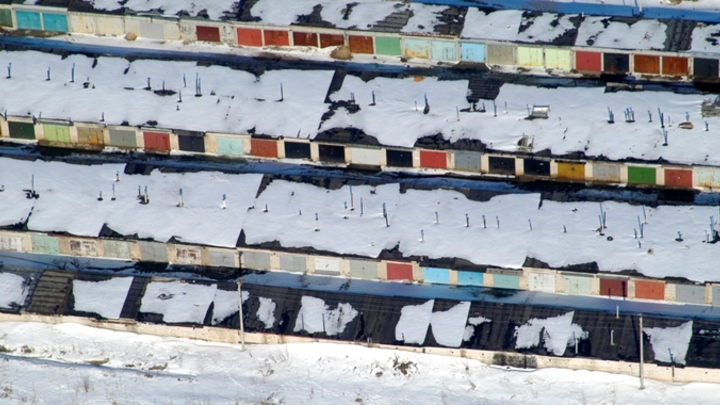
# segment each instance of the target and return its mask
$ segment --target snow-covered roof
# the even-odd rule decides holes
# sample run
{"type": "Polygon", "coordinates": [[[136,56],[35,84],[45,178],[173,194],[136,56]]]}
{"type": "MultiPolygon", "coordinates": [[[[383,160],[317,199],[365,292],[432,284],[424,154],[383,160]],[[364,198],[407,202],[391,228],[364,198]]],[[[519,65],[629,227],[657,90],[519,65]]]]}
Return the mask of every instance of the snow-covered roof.
{"type": "Polygon", "coordinates": [[[114,277],[110,279],[102,281],[88,281],[73,279],[73,287],[74,309],[78,311],[98,314],[106,319],[119,319],[129,290],[134,277],[114,277]]]}
{"type": "Polygon", "coordinates": [[[663,50],[665,46],[667,25],[659,20],[641,20],[630,22],[618,21],[605,17],[587,17],[580,26],[576,45],[586,47],[591,46],[603,48],[637,50],[663,50]]]}

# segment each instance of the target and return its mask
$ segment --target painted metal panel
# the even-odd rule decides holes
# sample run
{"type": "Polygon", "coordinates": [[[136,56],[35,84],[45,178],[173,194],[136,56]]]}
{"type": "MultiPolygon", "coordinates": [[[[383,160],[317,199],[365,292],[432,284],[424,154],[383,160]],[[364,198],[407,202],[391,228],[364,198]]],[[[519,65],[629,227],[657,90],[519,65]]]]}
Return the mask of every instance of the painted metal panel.
{"type": "Polygon", "coordinates": [[[371,279],[378,279],[378,262],[371,261],[365,260],[351,260],[353,259],[349,260],[348,259],[350,271],[351,276],[356,278],[371,279]]]}
{"type": "Polygon", "coordinates": [[[592,277],[584,276],[579,276],[569,275],[563,274],[563,289],[564,293],[568,294],[579,295],[592,295],[592,277]]]}
{"type": "Polygon", "coordinates": [[[155,262],[160,262],[167,263],[168,261],[167,248],[165,244],[160,242],[138,241],[138,245],[140,249],[141,259],[142,261],[155,262]]]}
{"type": "Polygon", "coordinates": [[[137,142],[136,135],[135,131],[127,130],[110,129],[109,131],[110,145],[120,147],[133,148],[137,148],[137,142]]]}
{"type": "Polygon", "coordinates": [[[465,271],[457,271],[457,284],[460,286],[484,286],[484,274],[479,272],[465,271]]]}
{"type": "MultiPolygon", "coordinates": [[[[238,45],[247,46],[251,46],[258,47],[263,46],[263,34],[262,30],[258,29],[246,28],[237,28],[237,39],[238,45]]],[[[268,31],[265,31],[266,39],[266,45],[267,43],[267,39],[268,31]]]]}
{"type": "Polygon", "coordinates": [[[11,138],[20,139],[24,139],[35,140],[35,131],[33,123],[18,122],[8,121],[9,133],[11,138]]]}
{"type": "Polygon", "coordinates": [[[485,44],[472,43],[466,42],[461,42],[461,57],[462,61],[474,62],[483,63],[486,61],[486,49],[485,44]]]}
{"type": "Polygon", "coordinates": [[[340,46],[344,45],[345,41],[344,40],[344,36],[340,34],[330,34],[320,33],[320,47],[323,48],[334,46],[340,46]]]}
{"type": "Polygon", "coordinates": [[[94,257],[98,256],[97,242],[93,240],[78,240],[72,239],[68,241],[71,254],[78,256],[94,257]]]}
{"type": "Polygon", "coordinates": [[[528,285],[528,289],[532,291],[540,291],[554,293],[555,291],[555,276],[552,274],[530,272],[527,277],[528,285]]]}
{"type": "Polygon", "coordinates": [[[198,25],[196,28],[197,41],[220,42],[220,32],[219,27],[209,26],[202,26],[198,25]]]}
{"type": "Polygon", "coordinates": [[[207,252],[208,262],[211,266],[220,267],[236,267],[237,260],[236,251],[231,250],[208,249],[207,252]]]}
{"type": "Polygon", "coordinates": [[[143,131],[144,149],[149,150],[170,151],[170,142],[168,133],[149,131],[143,131]]]}
{"type": "Polygon", "coordinates": [[[387,278],[390,280],[413,280],[412,264],[402,263],[386,262],[387,270],[387,278]]]}
{"type": "Polygon", "coordinates": [[[519,285],[520,277],[516,275],[502,274],[493,274],[493,288],[514,289],[520,289],[519,285]]]}
{"type": "Polygon", "coordinates": [[[23,250],[22,238],[20,237],[5,235],[0,235],[0,250],[18,252],[22,252],[23,250]]]}
{"type": "Polygon", "coordinates": [[[579,51],[575,51],[575,69],[579,71],[598,72],[602,71],[602,53],[597,52],[579,51]]]}
{"type": "Polygon", "coordinates": [[[97,25],[97,35],[106,35],[117,36],[124,35],[124,22],[122,16],[110,16],[96,15],[97,25]]]}
{"type": "Polygon", "coordinates": [[[450,284],[450,272],[448,269],[428,267],[423,267],[423,278],[424,282],[428,283],[441,284],[450,284]]]}
{"type": "Polygon", "coordinates": [[[665,296],[665,283],[656,281],[636,280],[634,281],[635,289],[635,297],[638,298],[645,299],[664,300],[665,296]]]}
{"type": "Polygon", "coordinates": [[[366,165],[379,166],[381,163],[381,149],[352,147],[350,148],[351,158],[351,162],[355,164],[366,165]]]}
{"type": "Polygon", "coordinates": [[[696,168],[698,175],[698,186],[703,188],[712,189],[716,189],[720,188],[720,171],[715,169],[705,168],[696,168]]]}
{"type": "Polygon", "coordinates": [[[413,158],[412,153],[413,152],[409,151],[386,149],[386,163],[388,166],[399,167],[413,167],[413,158]]]}
{"type": "Polygon", "coordinates": [[[280,269],[284,271],[292,272],[305,273],[307,270],[307,262],[305,256],[282,254],[279,255],[280,261],[280,269]]]}
{"type": "Polygon", "coordinates": [[[320,144],[318,148],[319,152],[319,160],[323,162],[338,163],[345,163],[345,150],[344,146],[336,145],[320,144]]]}
{"type": "Polygon", "coordinates": [[[270,254],[266,252],[248,251],[243,251],[242,258],[243,268],[257,270],[269,270],[271,267],[271,259],[270,254]]]}
{"type": "Polygon", "coordinates": [[[130,244],[124,241],[106,240],[103,242],[104,252],[104,256],[106,257],[124,259],[131,259],[131,251],[130,244]]]}
{"type": "Polygon", "coordinates": [[[0,9],[0,26],[5,27],[13,27],[12,13],[10,9],[0,9]]]}
{"type": "MultiPolygon", "coordinates": [[[[287,31],[277,30],[269,30],[265,29],[264,32],[264,42],[265,46],[290,46],[289,34],[287,31]]],[[[253,46],[260,46],[258,45],[247,44],[253,46]]],[[[240,31],[238,29],[238,36],[240,35],[240,31]]],[[[256,42],[252,41],[254,43],[256,42]]]]}
{"type": "Polygon", "coordinates": [[[425,39],[411,38],[404,38],[402,43],[403,47],[403,56],[410,58],[430,59],[430,41],[425,39]]]}
{"type": "Polygon", "coordinates": [[[52,254],[56,255],[59,254],[59,242],[57,238],[49,236],[41,235],[32,235],[31,239],[32,243],[32,249],[33,253],[39,253],[52,254]]]}
{"type": "Polygon", "coordinates": [[[71,141],[70,137],[69,126],[64,125],[50,124],[43,124],[44,136],[44,140],[50,142],[66,143],[70,143],[71,141]]]}
{"type": "Polygon", "coordinates": [[[464,151],[453,151],[454,159],[454,169],[475,172],[481,172],[481,161],[482,155],[480,152],[464,151]]]}
{"type": "Polygon", "coordinates": [[[375,39],[375,48],[376,54],[380,55],[393,56],[400,56],[402,53],[400,41],[400,38],[394,37],[386,37],[376,36],[375,39]]]}
{"type": "Polygon", "coordinates": [[[447,167],[447,153],[443,151],[436,151],[420,150],[420,165],[425,168],[446,169],[447,167]]]}
{"type": "Polygon", "coordinates": [[[550,161],[537,159],[527,158],[523,158],[524,175],[546,176],[550,176],[550,161]]]}
{"type": "Polygon", "coordinates": [[[543,49],[538,47],[533,47],[517,46],[517,64],[521,66],[538,67],[542,67],[544,64],[544,58],[543,49]]]}
{"type": "Polygon", "coordinates": [[[656,168],[652,167],[648,167],[628,166],[628,183],[643,184],[653,185],[656,184],[656,168]]]}
{"type": "Polygon", "coordinates": [[[140,36],[142,37],[154,39],[164,39],[164,32],[163,25],[164,24],[150,21],[140,21],[140,36]]]}
{"type": "Polygon", "coordinates": [[[662,61],[662,75],[684,76],[688,74],[688,60],[686,57],[668,56],[663,56],[662,61]]]}
{"type": "Polygon", "coordinates": [[[42,30],[41,17],[39,12],[26,11],[20,10],[16,10],[16,16],[17,28],[21,29],[36,30],[42,30]]]}
{"type": "Polygon", "coordinates": [[[634,71],[637,73],[656,74],[660,74],[660,56],[654,55],[642,55],[636,54],[633,59],[634,63],[634,71]]]}
{"type": "Polygon", "coordinates": [[[629,54],[611,53],[603,53],[603,71],[615,74],[625,74],[629,72],[629,54]]]}
{"type": "Polygon", "coordinates": [[[513,158],[500,157],[494,156],[489,156],[489,173],[495,174],[514,175],[516,171],[515,166],[515,159],[513,158]]]}
{"type": "Polygon", "coordinates": [[[311,159],[311,152],[310,143],[304,142],[294,142],[284,141],[285,158],[292,159],[311,159]]]}
{"type": "Polygon", "coordinates": [[[201,249],[197,247],[185,246],[175,246],[175,256],[178,264],[193,265],[202,265],[202,253],[201,249]]]}
{"type": "Polygon", "coordinates": [[[77,127],[78,143],[82,144],[97,145],[104,145],[104,131],[99,128],[81,127],[77,127]]]}
{"type": "Polygon", "coordinates": [[[350,35],[348,38],[351,52],[357,54],[374,54],[373,36],[366,36],[350,35]]]}
{"type": "Polygon", "coordinates": [[[43,22],[43,26],[45,31],[68,32],[67,15],[63,14],[44,13],[42,14],[43,22]]]}
{"type": "Polygon", "coordinates": [[[592,178],[597,181],[618,182],[620,181],[620,165],[618,164],[597,163],[593,163],[593,174],[592,178]]]}
{"type": "Polygon", "coordinates": [[[694,285],[676,284],[675,287],[675,301],[680,302],[686,303],[701,304],[705,303],[705,286],[699,285],[694,285]]]}
{"type": "Polygon", "coordinates": [[[316,33],[306,32],[293,32],[293,44],[296,46],[301,46],[318,47],[318,37],[316,33]]]}
{"type": "Polygon", "coordinates": [[[217,150],[219,155],[232,156],[240,156],[244,155],[244,142],[242,138],[235,137],[229,136],[217,136],[216,140],[217,142],[217,150]]]}
{"type": "Polygon", "coordinates": [[[251,155],[256,156],[270,158],[278,158],[278,146],[276,140],[251,138],[251,155]]]}
{"type": "Polygon", "coordinates": [[[585,164],[583,163],[558,162],[557,165],[558,172],[557,176],[558,178],[574,180],[585,180],[585,164]]]}
{"type": "Polygon", "coordinates": [[[186,135],[178,134],[178,145],[180,150],[184,151],[204,153],[205,151],[205,147],[204,138],[200,136],[186,135]]]}
{"type": "Polygon", "coordinates": [[[693,59],[693,76],[701,78],[717,78],[719,74],[720,68],[720,62],[716,59],[711,59],[697,58],[697,57],[693,59]]]}
{"type": "Polygon", "coordinates": [[[612,296],[627,297],[627,280],[604,278],[600,278],[600,295],[608,296],[612,296]]]}
{"type": "Polygon", "coordinates": [[[572,65],[573,55],[572,51],[564,49],[552,48],[545,48],[545,66],[548,68],[552,68],[569,70],[572,69],[572,65]]]}
{"type": "Polygon", "coordinates": [[[716,286],[712,286],[712,305],[716,306],[720,305],[720,287],[716,286]]]}
{"type": "Polygon", "coordinates": [[[457,52],[457,47],[455,42],[433,40],[431,43],[431,59],[435,60],[446,61],[458,61],[457,52]]]}
{"type": "Polygon", "coordinates": [[[487,63],[491,64],[506,65],[516,65],[516,52],[515,47],[508,45],[488,44],[486,49],[487,53],[487,63]]]}
{"type": "Polygon", "coordinates": [[[338,275],[340,272],[340,259],[324,258],[319,258],[315,257],[314,260],[315,270],[315,274],[323,274],[338,275]]]}
{"type": "Polygon", "coordinates": [[[688,188],[692,188],[693,178],[692,170],[670,169],[666,168],[664,171],[664,182],[665,186],[671,187],[688,188]]]}

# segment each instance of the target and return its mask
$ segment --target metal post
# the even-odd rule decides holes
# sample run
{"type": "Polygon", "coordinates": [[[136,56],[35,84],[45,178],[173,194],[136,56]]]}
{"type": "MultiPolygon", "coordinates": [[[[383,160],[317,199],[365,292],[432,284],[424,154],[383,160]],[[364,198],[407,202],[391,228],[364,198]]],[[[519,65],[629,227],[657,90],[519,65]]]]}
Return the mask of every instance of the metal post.
{"type": "Polygon", "coordinates": [[[643,325],[642,314],[639,317],[639,326],[640,330],[639,339],[639,352],[640,350],[639,356],[640,360],[639,371],[640,385],[640,389],[644,389],[644,368],[643,370],[644,364],[644,354],[643,331],[643,325]]]}
{"type": "Polygon", "coordinates": [[[242,298],[242,278],[238,282],[239,305],[239,322],[240,328],[241,346],[241,350],[244,351],[245,349],[244,323],[243,307],[242,298]]]}

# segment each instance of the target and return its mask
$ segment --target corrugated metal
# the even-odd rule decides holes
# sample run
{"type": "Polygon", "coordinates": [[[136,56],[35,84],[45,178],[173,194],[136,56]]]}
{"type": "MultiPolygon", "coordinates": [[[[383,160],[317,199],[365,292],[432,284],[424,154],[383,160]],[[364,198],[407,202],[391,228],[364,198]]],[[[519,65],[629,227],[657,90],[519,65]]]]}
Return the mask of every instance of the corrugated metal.
{"type": "Polygon", "coordinates": [[[529,272],[527,276],[528,285],[528,289],[532,291],[540,291],[545,292],[554,293],[556,289],[555,286],[555,276],[552,274],[529,272]]]}
{"type": "Polygon", "coordinates": [[[233,250],[228,249],[224,250],[208,248],[207,253],[208,261],[211,266],[220,267],[228,267],[233,268],[237,267],[237,252],[233,250]]]}
{"type": "Polygon", "coordinates": [[[550,161],[537,159],[528,158],[524,158],[523,161],[524,175],[546,176],[550,176],[550,161]]]}
{"type": "Polygon", "coordinates": [[[314,258],[315,274],[323,274],[336,275],[340,273],[340,259],[324,258],[314,258]]]}
{"type": "Polygon", "coordinates": [[[693,76],[701,78],[717,78],[719,74],[720,62],[716,59],[711,59],[697,58],[697,57],[693,59],[693,76]]]}
{"type": "Polygon", "coordinates": [[[377,55],[400,56],[402,53],[400,41],[400,38],[394,37],[386,37],[377,36],[375,39],[375,48],[377,55]]]}
{"type": "Polygon", "coordinates": [[[460,286],[484,286],[484,274],[479,272],[463,271],[457,271],[457,284],[460,286]]]}
{"type": "Polygon", "coordinates": [[[592,163],[593,173],[593,180],[597,181],[618,182],[620,181],[620,167],[618,164],[592,163]]]}
{"type": "Polygon", "coordinates": [[[519,285],[520,277],[516,275],[502,274],[492,274],[493,284],[493,288],[516,289],[520,289],[519,285]]]}
{"type": "Polygon", "coordinates": [[[516,52],[515,47],[507,45],[488,44],[486,49],[487,53],[487,63],[491,64],[506,65],[516,65],[516,52]]]}
{"type": "Polygon", "coordinates": [[[252,138],[251,141],[251,154],[255,156],[271,158],[278,158],[278,148],[277,141],[273,140],[252,138]]]}
{"type": "Polygon", "coordinates": [[[143,131],[144,149],[149,150],[170,151],[170,142],[168,133],[148,131],[143,131]]]}
{"type": "Polygon", "coordinates": [[[482,155],[480,152],[464,151],[453,151],[454,159],[454,169],[475,172],[481,172],[481,161],[482,155]]]}
{"type": "Polygon", "coordinates": [[[486,61],[486,49],[485,44],[462,42],[461,45],[461,57],[463,61],[483,63],[486,61]]]}
{"type": "Polygon", "coordinates": [[[560,178],[574,180],[585,180],[585,164],[583,163],[558,162],[557,165],[558,174],[557,177],[560,178]]]}
{"type": "Polygon", "coordinates": [[[645,299],[664,300],[665,296],[665,283],[656,281],[634,280],[635,290],[635,297],[638,298],[645,299]]]}
{"type": "Polygon", "coordinates": [[[293,42],[294,46],[301,46],[318,47],[318,37],[316,33],[304,32],[293,32],[293,42]]]}
{"type": "Polygon", "coordinates": [[[355,164],[377,166],[381,165],[381,150],[379,149],[363,148],[353,147],[350,148],[351,158],[351,162],[355,164]]]}
{"type": "Polygon", "coordinates": [[[271,267],[271,261],[270,254],[265,252],[245,251],[242,255],[242,260],[243,268],[257,270],[269,270],[271,267]]]}
{"type": "Polygon", "coordinates": [[[77,127],[78,143],[82,144],[97,145],[104,145],[104,130],[97,128],[77,127]]]}
{"type": "Polygon", "coordinates": [[[109,131],[110,145],[119,147],[132,148],[137,148],[136,132],[128,130],[124,130],[110,129],[109,131]]]}
{"type": "Polygon", "coordinates": [[[548,68],[552,68],[569,70],[572,69],[572,64],[573,56],[572,51],[563,49],[553,48],[545,48],[545,66],[548,68]]]}
{"type": "Polygon", "coordinates": [[[457,52],[457,47],[455,42],[445,41],[441,41],[433,40],[431,43],[431,59],[435,60],[446,61],[458,61],[457,52]]]}
{"type": "Polygon", "coordinates": [[[693,175],[691,170],[670,169],[665,168],[664,173],[664,182],[665,186],[672,187],[688,188],[692,188],[693,179],[693,175]]]}
{"type": "Polygon", "coordinates": [[[540,67],[544,66],[544,56],[542,48],[533,47],[517,46],[517,64],[521,66],[540,67]]]}
{"type": "Polygon", "coordinates": [[[129,242],[120,241],[108,240],[103,241],[104,255],[106,257],[124,259],[131,259],[131,251],[129,242]]]}
{"type": "Polygon", "coordinates": [[[675,301],[679,302],[697,304],[705,304],[705,286],[697,285],[692,285],[676,284],[675,287],[675,301]]]}
{"type": "MultiPolygon", "coordinates": [[[[258,29],[246,28],[237,28],[237,39],[238,45],[259,47],[263,46],[263,34],[262,30],[258,29]]],[[[265,31],[265,43],[268,45],[276,45],[274,44],[268,44],[268,31],[265,31]]],[[[285,33],[285,37],[287,41],[287,33],[285,33]]],[[[276,32],[281,32],[279,31],[273,31],[276,32]]]]}
{"type": "Polygon", "coordinates": [[[587,276],[581,276],[567,275],[563,274],[563,292],[567,294],[580,295],[592,295],[592,278],[587,276]]]}
{"type": "Polygon", "coordinates": [[[122,16],[109,16],[99,15],[96,16],[97,24],[97,35],[104,35],[119,36],[124,34],[124,24],[122,16]]]}
{"type": "Polygon", "coordinates": [[[280,269],[284,271],[301,273],[305,273],[307,270],[307,262],[305,256],[284,254],[279,254],[280,262],[280,269]]]}
{"type": "Polygon", "coordinates": [[[244,155],[244,142],[242,138],[235,137],[229,136],[217,136],[216,140],[217,142],[217,150],[219,155],[232,156],[240,156],[244,155]]]}
{"type": "Polygon", "coordinates": [[[662,61],[662,75],[684,76],[688,74],[688,68],[689,66],[687,57],[679,57],[663,56],[662,61]]]}
{"type": "Polygon", "coordinates": [[[341,46],[345,43],[343,34],[330,34],[320,33],[320,47],[323,48],[334,46],[341,46]]]}
{"type": "Polygon", "coordinates": [[[629,72],[629,54],[611,53],[603,53],[603,71],[615,74],[625,74],[629,72]]]}
{"type": "Polygon", "coordinates": [[[204,153],[205,151],[205,147],[204,138],[200,136],[186,135],[178,134],[178,145],[180,150],[184,151],[204,153]]]}
{"type": "Polygon", "coordinates": [[[63,32],[68,32],[68,24],[67,15],[63,14],[43,13],[42,15],[44,31],[63,32]]]}
{"type": "Polygon", "coordinates": [[[147,21],[140,21],[140,36],[142,37],[154,39],[164,39],[164,31],[163,24],[155,22],[147,21]]]}
{"type": "Polygon", "coordinates": [[[400,263],[386,262],[387,270],[387,278],[390,280],[413,280],[413,273],[411,264],[400,263]]]}
{"type": "Polygon", "coordinates": [[[0,235],[0,250],[5,251],[22,252],[23,250],[22,238],[14,236],[4,235],[0,235]]]}
{"type": "Polygon", "coordinates": [[[351,276],[357,278],[369,279],[373,279],[373,280],[378,278],[378,262],[363,260],[354,260],[350,259],[349,261],[348,259],[351,276]]]}
{"type": "Polygon", "coordinates": [[[292,159],[311,159],[311,152],[310,143],[304,142],[294,142],[284,141],[285,158],[292,159]]]}
{"type": "Polygon", "coordinates": [[[41,30],[42,28],[40,13],[38,12],[25,11],[21,10],[16,10],[15,14],[16,16],[17,27],[20,29],[41,30]]]}
{"type": "Polygon", "coordinates": [[[142,261],[157,262],[168,263],[167,251],[167,247],[164,243],[144,241],[138,241],[138,245],[140,249],[141,259],[142,261]]]}
{"type": "Polygon", "coordinates": [[[720,305],[720,287],[716,286],[712,286],[712,292],[711,301],[713,306],[717,306],[720,305]]]}
{"type": "Polygon", "coordinates": [[[627,281],[618,279],[600,278],[600,295],[609,296],[614,296],[627,297],[627,281]]]}
{"type": "Polygon", "coordinates": [[[447,153],[443,151],[436,151],[420,150],[420,165],[425,168],[446,169],[447,167],[447,153]]]}
{"type": "Polygon", "coordinates": [[[93,257],[97,257],[98,255],[97,242],[93,240],[81,240],[69,239],[69,246],[71,254],[78,256],[93,257]]]}
{"type": "Polygon", "coordinates": [[[345,150],[344,146],[323,144],[320,144],[318,148],[319,152],[319,160],[323,162],[336,163],[345,163],[345,150]]]}
{"type": "Polygon", "coordinates": [[[602,71],[602,54],[598,52],[576,51],[575,54],[575,69],[579,71],[598,72],[602,71]]]}
{"type": "Polygon", "coordinates": [[[202,265],[202,253],[201,249],[197,247],[183,246],[175,246],[175,256],[178,264],[191,265],[202,265]]]}
{"type": "Polygon", "coordinates": [[[289,34],[287,31],[275,30],[269,30],[265,29],[264,32],[264,42],[265,46],[290,46],[289,34]]]}
{"type": "Polygon", "coordinates": [[[628,183],[643,184],[653,185],[656,184],[656,168],[648,167],[628,166],[628,183]]]}
{"type": "Polygon", "coordinates": [[[364,36],[350,35],[348,39],[351,52],[357,54],[374,54],[373,36],[364,36]]]}
{"type": "Polygon", "coordinates": [[[0,26],[5,27],[13,27],[12,13],[10,9],[0,9],[0,26]]]}
{"type": "Polygon", "coordinates": [[[31,239],[32,243],[32,249],[33,253],[37,253],[52,254],[56,255],[59,254],[59,242],[57,238],[49,236],[39,235],[32,235],[31,239]]]}
{"type": "Polygon", "coordinates": [[[201,26],[199,24],[196,28],[197,41],[220,42],[220,32],[219,27],[207,26],[201,26]]]}
{"type": "Polygon", "coordinates": [[[513,175],[516,173],[515,164],[515,159],[513,158],[500,157],[494,156],[490,156],[488,160],[489,160],[489,173],[496,174],[513,175]]]}
{"type": "Polygon", "coordinates": [[[44,136],[44,140],[50,142],[66,143],[70,143],[71,141],[70,137],[69,126],[64,125],[52,124],[43,124],[44,136]]]}
{"type": "Polygon", "coordinates": [[[388,166],[399,167],[413,167],[413,158],[412,153],[413,152],[409,151],[386,149],[386,162],[388,166]]]}
{"type": "Polygon", "coordinates": [[[427,283],[442,284],[450,284],[450,272],[448,269],[428,267],[423,267],[423,281],[427,283]]]}
{"type": "Polygon", "coordinates": [[[660,74],[660,57],[655,55],[642,55],[636,54],[633,59],[634,63],[634,72],[640,73],[653,74],[660,74]]]}
{"type": "Polygon", "coordinates": [[[425,39],[409,38],[405,37],[407,38],[403,38],[402,44],[403,48],[403,56],[410,58],[430,59],[430,41],[425,39]]]}
{"type": "Polygon", "coordinates": [[[698,186],[703,188],[712,189],[716,189],[720,188],[720,171],[715,169],[703,168],[695,168],[698,175],[698,186]]]}
{"type": "Polygon", "coordinates": [[[31,140],[35,139],[35,132],[34,125],[31,123],[18,122],[8,121],[9,132],[10,138],[23,139],[27,139],[31,140]]]}

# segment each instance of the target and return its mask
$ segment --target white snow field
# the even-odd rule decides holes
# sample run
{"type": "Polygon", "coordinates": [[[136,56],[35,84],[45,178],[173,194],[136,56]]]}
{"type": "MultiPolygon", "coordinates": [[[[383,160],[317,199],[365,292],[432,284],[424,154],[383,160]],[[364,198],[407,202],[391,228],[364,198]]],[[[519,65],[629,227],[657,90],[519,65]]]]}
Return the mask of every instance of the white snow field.
{"type": "Polygon", "coordinates": [[[210,343],[172,338],[163,338],[102,330],[74,324],[9,323],[0,323],[0,344],[4,351],[0,356],[0,403],[7,404],[236,404],[249,405],[300,404],[332,405],[341,404],[413,405],[438,404],[527,404],[548,405],[571,404],[628,404],[643,405],[720,403],[720,391],[717,385],[700,383],[674,384],[646,381],[646,389],[640,391],[637,378],[597,372],[548,369],[534,371],[499,368],[468,359],[402,352],[342,344],[304,343],[281,345],[249,345],[244,353],[238,345],[210,343]]]}

